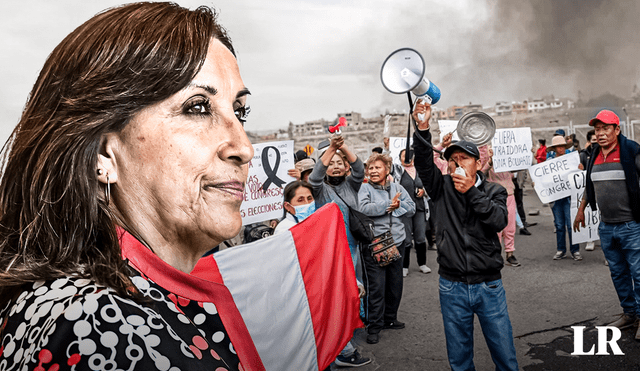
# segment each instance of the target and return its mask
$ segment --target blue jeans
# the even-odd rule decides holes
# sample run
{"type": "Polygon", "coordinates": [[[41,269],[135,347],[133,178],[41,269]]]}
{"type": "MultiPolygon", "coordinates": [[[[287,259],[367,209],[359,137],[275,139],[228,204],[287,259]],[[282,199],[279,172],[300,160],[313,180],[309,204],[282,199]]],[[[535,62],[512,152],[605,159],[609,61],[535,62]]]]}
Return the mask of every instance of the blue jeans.
{"type": "Polygon", "coordinates": [[[632,315],[640,315],[640,224],[634,221],[625,223],[610,224],[601,221],[599,227],[599,233],[602,249],[605,257],[609,263],[609,267],[613,283],[619,298],[621,306],[625,314],[632,315]]]}
{"type": "Polygon", "coordinates": [[[505,292],[501,280],[497,280],[478,284],[467,284],[459,282],[453,282],[440,277],[439,286],[439,294],[445,332],[449,363],[453,371],[463,371],[475,370],[473,362],[473,345],[474,313],[478,318],[488,347],[497,370],[518,370],[516,355],[510,320],[508,314],[505,292]]]}
{"type": "Polygon", "coordinates": [[[347,344],[343,350],[340,353],[341,356],[348,357],[352,356],[356,351],[357,350],[353,344],[351,343],[355,340],[354,339],[353,337],[347,344]]]}
{"type": "MultiPolygon", "coordinates": [[[[570,196],[562,199],[555,201],[552,210],[554,218],[554,223],[556,230],[557,246],[557,250],[566,253],[566,240],[565,236],[568,232],[570,243],[572,239],[571,233],[572,229],[572,225],[570,209],[570,196]]],[[[579,244],[570,244],[570,251],[572,253],[579,252],[579,244]]]]}

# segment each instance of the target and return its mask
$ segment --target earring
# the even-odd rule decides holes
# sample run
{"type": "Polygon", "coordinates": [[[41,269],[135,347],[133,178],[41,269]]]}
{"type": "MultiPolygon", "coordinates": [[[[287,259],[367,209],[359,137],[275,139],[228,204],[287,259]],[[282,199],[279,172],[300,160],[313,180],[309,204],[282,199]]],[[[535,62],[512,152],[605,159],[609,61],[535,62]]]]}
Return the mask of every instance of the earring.
{"type": "Polygon", "coordinates": [[[106,181],[107,181],[105,193],[106,193],[106,204],[109,205],[110,201],[110,185],[108,171],[106,174],[106,181]]]}
{"type": "Polygon", "coordinates": [[[100,176],[103,174],[103,170],[99,168],[98,170],[97,168],[97,175],[100,176]]]}

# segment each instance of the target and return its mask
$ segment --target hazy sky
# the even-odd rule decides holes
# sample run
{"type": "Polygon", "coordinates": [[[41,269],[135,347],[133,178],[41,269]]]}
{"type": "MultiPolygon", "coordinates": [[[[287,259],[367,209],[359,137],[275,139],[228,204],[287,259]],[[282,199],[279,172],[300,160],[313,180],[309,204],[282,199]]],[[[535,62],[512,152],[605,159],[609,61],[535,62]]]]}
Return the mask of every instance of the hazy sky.
{"type": "MultiPolygon", "coordinates": [[[[334,119],[337,112],[356,111],[370,117],[394,109],[401,111],[407,108],[406,96],[389,94],[382,86],[379,79],[380,67],[387,55],[400,47],[411,47],[422,53],[427,65],[427,76],[442,89],[441,107],[472,102],[490,106],[499,100],[519,100],[550,94],[560,97],[577,97],[580,90],[587,99],[607,91],[627,98],[640,78],[640,2],[625,0],[614,1],[598,0],[435,0],[406,1],[402,0],[332,1],[237,0],[205,1],[176,1],[190,8],[207,4],[218,9],[221,23],[227,28],[235,47],[242,76],[252,95],[249,100],[252,111],[246,126],[248,130],[273,129],[320,118],[334,119]]],[[[0,140],[4,141],[17,122],[28,94],[47,56],[68,33],[98,12],[123,1],[60,0],[14,1],[3,0],[0,5],[0,140]]]]}

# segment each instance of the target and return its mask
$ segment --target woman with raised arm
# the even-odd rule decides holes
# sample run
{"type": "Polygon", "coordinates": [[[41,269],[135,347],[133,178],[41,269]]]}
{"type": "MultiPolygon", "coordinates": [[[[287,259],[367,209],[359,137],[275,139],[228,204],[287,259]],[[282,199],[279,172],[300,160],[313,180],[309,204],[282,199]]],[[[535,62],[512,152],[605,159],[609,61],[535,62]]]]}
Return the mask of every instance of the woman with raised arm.
{"type": "MultiPolygon", "coordinates": [[[[363,291],[361,272],[361,268],[359,260],[360,253],[359,244],[353,236],[349,228],[349,208],[359,209],[357,194],[364,180],[364,167],[362,161],[349,149],[341,135],[334,135],[331,139],[328,147],[317,162],[308,179],[313,188],[313,194],[318,208],[330,202],[337,203],[342,213],[346,228],[346,233],[359,287],[363,291]]],[[[351,340],[337,358],[335,363],[341,366],[359,366],[370,363],[370,358],[361,357],[351,340]]]]}

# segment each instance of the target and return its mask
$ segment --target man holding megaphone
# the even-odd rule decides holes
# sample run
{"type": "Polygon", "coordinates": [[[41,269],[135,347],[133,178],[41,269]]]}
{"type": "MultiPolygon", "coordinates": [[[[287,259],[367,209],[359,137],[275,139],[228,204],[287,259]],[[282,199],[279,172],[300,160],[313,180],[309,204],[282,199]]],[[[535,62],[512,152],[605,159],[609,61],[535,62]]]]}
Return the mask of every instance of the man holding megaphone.
{"type": "Polygon", "coordinates": [[[501,185],[486,182],[481,170],[480,154],[476,145],[467,141],[456,141],[445,150],[444,156],[448,163],[448,175],[443,175],[434,164],[429,127],[431,108],[429,103],[420,100],[413,111],[413,117],[419,128],[414,134],[415,167],[420,178],[435,207],[439,270],[439,296],[447,345],[448,359],[452,370],[473,370],[473,339],[474,315],[478,316],[486,341],[497,370],[518,370],[512,330],[507,308],[506,295],[502,284],[500,272],[504,265],[501,253],[501,245],[497,234],[508,224],[507,191],[501,185]]]}

